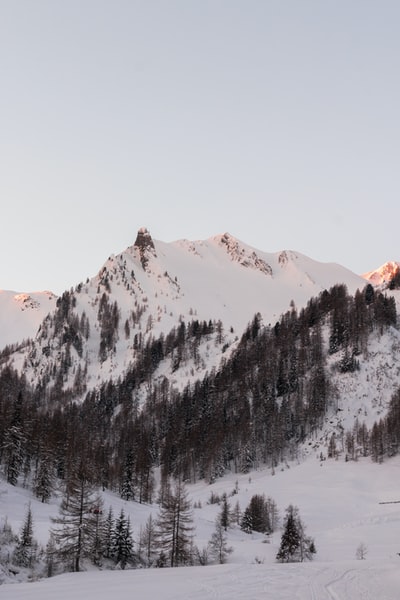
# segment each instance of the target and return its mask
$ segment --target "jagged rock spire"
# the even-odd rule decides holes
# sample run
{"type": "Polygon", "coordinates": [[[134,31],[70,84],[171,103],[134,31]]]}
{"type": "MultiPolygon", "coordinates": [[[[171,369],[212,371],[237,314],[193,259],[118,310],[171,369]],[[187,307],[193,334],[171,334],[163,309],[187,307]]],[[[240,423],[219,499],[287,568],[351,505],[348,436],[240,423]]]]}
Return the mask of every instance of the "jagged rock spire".
{"type": "Polygon", "coordinates": [[[154,243],[150,234],[147,228],[143,227],[138,231],[134,247],[138,249],[142,266],[145,271],[149,258],[148,256],[149,252],[155,256],[156,256],[155,248],[154,243]]]}
{"type": "Polygon", "coordinates": [[[138,230],[138,231],[136,240],[134,246],[138,248],[140,250],[144,250],[150,248],[155,249],[153,241],[151,236],[150,233],[147,228],[143,227],[138,230]]]}

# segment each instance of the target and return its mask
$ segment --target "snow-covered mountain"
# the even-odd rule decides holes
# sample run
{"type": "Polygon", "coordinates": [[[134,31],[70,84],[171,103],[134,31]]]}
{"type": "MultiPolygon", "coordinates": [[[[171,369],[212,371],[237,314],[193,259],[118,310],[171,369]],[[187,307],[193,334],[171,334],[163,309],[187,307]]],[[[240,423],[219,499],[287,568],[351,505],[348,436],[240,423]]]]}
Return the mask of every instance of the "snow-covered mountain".
{"type": "MultiPolygon", "coordinates": [[[[295,251],[267,253],[254,249],[226,233],[203,241],[192,242],[185,240],[169,243],[153,240],[148,230],[143,228],[138,231],[135,243],[119,254],[110,256],[96,276],[76,286],[74,291],[65,293],[57,302],[57,308],[43,322],[33,344],[13,354],[10,360],[13,366],[24,371],[31,381],[45,380],[63,361],[70,366],[64,384],[65,388],[72,387],[77,370],[86,374],[86,389],[96,386],[99,382],[119,378],[133,362],[139,338],[142,343],[168,333],[182,322],[188,323],[194,320],[218,323],[223,330],[224,345],[228,346],[238,338],[256,313],[260,313],[264,324],[273,323],[294,304],[298,308],[304,306],[310,298],[338,283],[345,283],[350,293],[365,286],[365,280],[340,265],[319,263],[295,251]]],[[[203,368],[210,368],[218,363],[221,353],[209,353],[203,363],[203,368]]],[[[54,307],[54,296],[50,307],[54,307]]]]}
{"type": "Polygon", "coordinates": [[[385,263],[377,269],[367,272],[362,276],[371,283],[375,285],[381,285],[390,282],[395,275],[397,275],[400,270],[400,262],[390,261],[385,263]]]}
{"type": "MultiPolygon", "coordinates": [[[[39,466],[47,462],[72,469],[76,459],[88,460],[93,473],[100,473],[105,504],[126,511],[134,528],[136,542],[149,514],[157,518],[156,495],[138,502],[124,492],[125,475],[131,468],[130,451],[135,452],[135,480],[142,483],[154,477],[159,487],[163,472],[186,480],[194,509],[195,541],[199,548],[206,547],[221,507],[210,501],[211,494],[225,495],[243,511],[254,494],[267,494],[277,501],[281,516],[290,502],[298,505],[311,536],[315,536],[318,551],[314,564],[275,564],[281,531],[266,536],[254,530],[250,535],[234,523],[226,533],[234,551],[227,564],[209,569],[158,569],[149,575],[147,569],[63,576],[38,583],[37,597],[48,595],[69,598],[84,583],[86,597],[102,598],[122,583],[123,598],[138,584],[143,598],[152,598],[166,588],[168,597],[232,597],[233,584],[237,598],[264,598],[266,588],[277,598],[362,598],[367,588],[372,597],[398,598],[398,583],[396,523],[399,519],[397,473],[399,462],[394,408],[385,426],[393,395],[400,386],[400,337],[394,299],[370,287],[350,298],[340,284],[345,284],[351,294],[365,287],[366,281],[338,265],[321,264],[293,251],[265,254],[224,233],[202,242],[180,241],[166,244],[152,239],[148,231],[141,228],[132,247],[108,259],[97,275],[62,295],[40,325],[35,340],[3,353],[1,367],[10,364],[39,386],[21,395],[11,370],[2,372],[4,387],[14,393],[15,415],[4,399],[3,447],[20,449],[23,439],[30,440],[24,470],[0,484],[3,512],[15,532],[20,530],[28,502],[34,511],[35,531],[41,545],[46,545],[51,517],[56,516],[61,493],[55,485],[46,505],[33,489],[39,466]],[[369,563],[353,560],[360,542],[367,545],[369,563]],[[144,371],[122,378],[134,363],[149,358],[144,371]],[[162,358],[158,354],[157,338],[163,335],[162,358]],[[207,377],[192,386],[187,385],[207,372],[207,377]],[[334,286],[332,290],[308,303],[309,299],[334,286]],[[100,384],[121,378],[117,386],[100,384]],[[275,326],[281,314],[290,308],[290,312],[275,326]],[[81,397],[82,403],[68,402],[81,397]],[[57,401],[63,410],[54,410],[57,401]]],[[[6,567],[0,581],[26,580],[28,571],[14,572],[6,567]]],[[[15,586],[4,588],[10,597],[21,598],[28,592],[15,586]]],[[[11,465],[10,454],[4,453],[2,469],[11,465]]],[[[391,292],[399,306],[400,291],[391,292]]]]}
{"type": "MultiPolygon", "coordinates": [[[[151,312],[160,325],[156,327],[157,332],[168,330],[171,324],[176,324],[176,315],[193,316],[195,310],[199,319],[221,319],[226,326],[232,326],[239,331],[243,329],[255,313],[260,311],[265,322],[274,321],[288,308],[291,301],[301,306],[312,296],[337,283],[345,283],[351,292],[364,284],[363,279],[340,265],[319,263],[297,252],[285,251],[274,253],[265,253],[246,245],[227,233],[213,237],[205,241],[194,241],[182,240],[170,243],[153,240],[146,228],[141,228],[138,233],[135,244],[118,255],[109,258],[96,276],[76,288],[91,295],[96,295],[96,289],[108,281],[112,294],[121,306],[129,306],[137,302],[146,307],[147,317],[151,312]]],[[[0,290],[0,347],[35,335],[44,317],[55,308],[56,296],[50,292],[21,293],[0,290]]]]}
{"type": "Polygon", "coordinates": [[[0,290],[0,349],[9,344],[18,343],[27,338],[33,338],[36,334],[41,323],[47,314],[55,309],[57,296],[50,291],[27,293],[19,293],[11,291],[0,290]]]}

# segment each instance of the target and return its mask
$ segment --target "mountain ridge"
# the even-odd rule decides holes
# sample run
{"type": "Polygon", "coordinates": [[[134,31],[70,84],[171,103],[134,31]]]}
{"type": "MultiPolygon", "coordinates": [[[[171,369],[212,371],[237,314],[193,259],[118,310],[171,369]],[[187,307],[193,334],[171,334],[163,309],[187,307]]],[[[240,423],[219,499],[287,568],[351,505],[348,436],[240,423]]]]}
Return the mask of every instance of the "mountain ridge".
{"type": "MultiPolygon", "coordinates": [[[[242,242],[228,233],[216,235],[206,240],[200,241],[191,241],[183,239],[168,243],[156,241],[161,259],[173,249],[185,250],[190,254],[207,260],[203,253],[208,253],[208,259],[212,262],[218,261],[218,249],[223,249],[228,257],[234,262],[243,267],[255,269],[274,279],[284,267],[289,268],[290,263],[294,263],[300,256],[307,258],[297,252],[286,250],[274,253],[264,253],[242,242]],[[274,264],[273,268],[270,263],[274,264]]],[[[48,313],[54,309],[57,296],[50,291],[36,292],[16,292],[5,290],[0,290],[0,346],[21,342],[21,340],[34,337],[41,322],[48,313]]],[[[156,248],[148,229],[141,227],[138,232],[135,243],[116,255],[111,255],[99,271],[98,275],[106,268],[109,260],[114,260],[116,256],[121,256],[127,253],[139,261],[143,269],[150,262],[158,259],[156,248]]],[[[291,299],[286,295],[282,303],[278,303],[273,317],[278,317],[282,310],[286,310],[291,299]]],[[[241,327],[245,326],[248,321],[242,320],[241,327]]],[[[327,284],[332,284],[332,278],[327,284]]],[[[325,263],[332,265],[336,263],[325,263]]]]}
{"type": "MultiPolygon", "coordinates": [[[[138,231],[135,243],[117,255],[110,255],[97,274],[56,299],[54,310],[45,315],[34,340],[27,346],[11,355],[9,363],[20,372],[24,371],[30,381],[46,380],[50,372],[62,363],[68,364],[69,377],[64,381],[64,387],[73,385],[73,373],[79,370],[87,373],[88,385],[92,387],[103,381],[121,376],[135,360],[135,345],[139,338],[144,343],[161,335],[165,336],[182,322],[198,321],[222,323],[224,347],[229,347],[242,333],[255,314],[259,313],[265,324],[274,323],[293,305],[301,309],[311,298],[339,282],[344,283],[351,293],[365,286],[365,280],[343,267],[334,263],[320,263],[297,252],[287,250],[276,253],[262,252],[225,233],[197,242],[182,240],[168,243],[154,240],[147,229],[143,227],[138,231]]],[[[214,359],[204,360],[205,368],[212,368],[220,358],[215,355],[214,359]]]]}

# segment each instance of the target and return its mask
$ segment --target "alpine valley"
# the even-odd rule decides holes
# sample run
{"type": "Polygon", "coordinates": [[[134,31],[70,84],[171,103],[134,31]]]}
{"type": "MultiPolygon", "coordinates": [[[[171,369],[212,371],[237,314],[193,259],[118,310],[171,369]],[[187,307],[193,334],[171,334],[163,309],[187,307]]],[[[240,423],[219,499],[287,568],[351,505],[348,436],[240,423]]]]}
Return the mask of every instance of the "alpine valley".
{"type": "MultiPolygon", "coordinates": [[[[271,563],[269,584],[273,598],[366,599],[367,569],[338,563],[355,543],[352,527],[366,536],[378,512],[378,501],[400,500],[397,471],[400,442],[400,325],[397,314],[400,302],[400,263],[391,262],[360,277],[339,264],[323,264],[290,249],[276,253],[260,252],[227,233],[202,241],[164,242],[153,240],[148,230],[141,227],[132,246],[107,260],[97,274],[57,297],[50,292],[23,293],[0,291],[0,500],[2,504],[0,528],[0,582],[8,583],[68,571],[89,570],[92,575],[109,568],[204,565],[210,562],[231,563],[207,574],[204,586],[195,574],[175,579],[177,592],[163,596],[164,573],[156,583],[140,573],[141,597],[188,598],[262,598],[267,584],[256,569],[271,563]],[[130,517],[138,535],[125,559],[92,534],[89,545],[67,545],[61,533],[67,522],[56,516],[60,503],[64,518],[81,492],[81,519],[106,510],[105,502],[121,514],[130,517]],[[44,547],[29,564],[20,557],[27,503],[38,516],[38,543],[44,547]],[[187,534],[175,531],[183,546],[168,545],[165,522],[171,498],[177,503],[179,520],[189,519],[187,534]],[[286,554],[277,536],[293,516],[301,531],[300,554],[286,554]],[[305,527],[291,505],[300,504],[309,530],[320,532],[313,571],[279,563],[303,562],[315,552],[314,541],[304,535],[305,527]],[[246,596],[250,584],[235,584],[237,594],[232,592],[233,564],[245,581],[250,561],[257,586],[246,596]],[[229,514],[220,538],[219,555],[207,543],[225,508],[229,514]],[[263,524],[257,524],[256,503],[262,506],[263,524]],[[158,530],[150,541],[151,515],[158,530]],[[52,517],[56,532],[47,542],[52,517]],[[344,484],[348,501],[336,493],[344,484]],[[326,507],[326,521],[321,518],[321,503],[326,507]],[[190,596],[190,579],[194,582],[195,594],[190,596]],[[188,517],[188,507],[195,509],[195,517],[188,517]],[[143,531],[148,533],[146,552],[143,531]],[[234,551],[227,548],[225,534],[234,551]]],[[[400,548],[390,541],[391,529],[400,525],[400,509],[394,508],[382,522],[381,534],[370,533],[370,545],[375,543],[374,590],[379,588],[387,558],[395,561],[400,548]]],[[[391,566],[382,598],[394,599],[399,577],[391,566]]],[[[84,597],[103,598],[102,589],[95,583],[84,597]]],[[[66,597],[74,592],[72,580],[64,579],[66,597]]],[[[63,598],[55,583],[47,593],[63,598]]],[[[104,580],[110,589],[119,586],[116,580],[104,580]]],[[[358,558],[365,558],[367,548],[360,545],[358,558]]]]}

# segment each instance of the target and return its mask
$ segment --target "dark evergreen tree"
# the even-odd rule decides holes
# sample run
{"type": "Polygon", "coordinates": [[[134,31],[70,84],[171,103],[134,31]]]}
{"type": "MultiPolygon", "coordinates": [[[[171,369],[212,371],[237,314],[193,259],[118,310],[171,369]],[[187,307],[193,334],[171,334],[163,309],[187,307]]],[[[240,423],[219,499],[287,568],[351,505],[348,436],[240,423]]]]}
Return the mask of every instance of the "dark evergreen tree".
{"type": "Polygon", "coordinates": [[[385,454],[385,446],[386,448],[385,439],[385,421],[380,418],[379,422],[375,422],[372,428],[370,435],[370,449],[372,460],[375,462],[382,462],[385,454]]]}
{"type": "Polygon", "coordinates": [[[388,286],[390,290],[400,289],[400,268],[398,268],[397,272],[394,274],[390,281],[388,286]]]}
{"type": "Polygon", "coordinates": [[[134,462],[133,451],[131,448],[127,453],[124,466],[122,486],[121,487],[121,497],[125,500],[135,500],[135,487],[136,489],[134,478],[135,473],[134,470],[134,462]]]}
{"type": "Polygon", "coordinates": [[[125,570],[126,564],[134,562],[133,545],[133,541],[129,517],[126,517],[123,509],[122,508],[119,517],[116,519],[114,528],[112,546],[112,553],[115,563],[125,570]]]}
{"type": "Polygon", "coordinates": [[[262,533],[271,533],[276,527],[278,520],[278,514],[276,504],[271,498],[266,499],[264,495],[257,494],[252,496],[251,500],[242,517],[241,528],[248,533],[255,531],[262,533]]]}
{"type": "Polygon", "coordinates": [[[250,534],[253,530],[253,526],[252,515],[250,510],[247,506],[241,518],[240,526],[243,531],[250,534]]]}
{"type": "Polygon", "coordinates": [[[43,503],[48,502],[51,496],[53,487],[53,466],[51,458],[46,454],[41,454],[37,468],[34,483],[33,489],[35,494],[43,503]]]}
{"type": "Polygon", "coordinates": [[[66,567],[73,571],[79,571],[82,559],[91,558],[96,534],[97,515],[95,511],[98,507],[98,500],[95,496],[93,487],[82,472],[79,472],[70,483],[68,493],[63,499],[61,503],[59,516],[53,519],[54,526],[52,530],[57,548],[56,553],[58,558],[66,567]]]}
{"type": "Polygon", "coordinates": [[[226,493],[223,493],[221,500],[222,505],[221,510],[219,516],[219,520],[224,531],[228,531],[227,530],[230,525],[231,521],[231,511],[229,503],[227,499],[227,497],[226,493]]]}
{"type": "Polygon", "coordinates": [[[286,511],[286,515],[284,523],[284,528],[278,553],[276,558],[281,562],[295,562],[299,561],[300,554],[301,540],[302,535],[298,517],[298,510],[293,505],[289,505],[286,511]]]}
{"type": "Polygon", "coordinates": [[[14,486],[17,484],[18,478],[21,472],[24,459],[25,435],[21,426],[17,425],[12,425],[5,434],[2,451],[7,482],[14,486]]]}
{"type": "Polygon", "coordinates": [[[284,522],[284,527],[279,550],[276,557],[279,562],[302,562],[305,560],[311,560],[316,551],[315,544],[313,539],[305,535],[304,526],[300,518],[298,508],[290,504],[286,510],[286,514],[284,522]]]}
{"type": "Polygon", "coordinates": [[[91,554],[91,558],[94,565],[101,566],[105,551],[106,541],[104,537],[105,523],[103,515],[103,502],[100,496],[97,494],[94,507],[92,509],[93,514],[95,523],[92,547],[91,554]]]}
{"type": "Polygon", "coordinates": [[[373,287],[369,282],[364,289],[365,304],[369,305],[373,303],[375,298],[375,292],[373,287]]]}
{"type": "Polygon", "coordinates": [[[237,525],[240,525],[241,517],[241,511],[239,502],[238,500],[235,504],[235,505],[232,512],[232,517],[234,521],[237,525]]]}
{"type": "Polygon", "coordinates": [[[103,537],[102,535],[104,541],[103,550],[104,557],[108,559],[112,558],[113,552],[113,541],[114,523],[114,519],[112,506],[110,506],[108,511],[107,516],[103,524],[103,537]]]}
{"type": "Polygon", "coordinates": [[[15,550],[14,555],[14,562],[19,566],[31,568],[36,560],[37,550],[37,543],[34,539],[33,534],[33,518],[30,503],[27,512],[15,550]]]}
{"type": "Polygon", "coordinates": [[[183,484],[179,482],[172,491],[165,496],[161,507],[159,513],[157,524],[159,543],[159,548],[167,558],[169,565],[172,567],[189,564],[191,559],[190,554],[191,540],[193,529],[193,522],[191,504],[188,498],[187,492],[183,484]]]}

